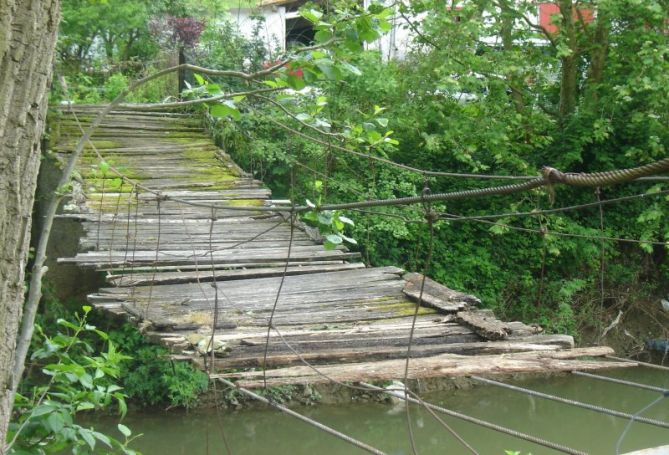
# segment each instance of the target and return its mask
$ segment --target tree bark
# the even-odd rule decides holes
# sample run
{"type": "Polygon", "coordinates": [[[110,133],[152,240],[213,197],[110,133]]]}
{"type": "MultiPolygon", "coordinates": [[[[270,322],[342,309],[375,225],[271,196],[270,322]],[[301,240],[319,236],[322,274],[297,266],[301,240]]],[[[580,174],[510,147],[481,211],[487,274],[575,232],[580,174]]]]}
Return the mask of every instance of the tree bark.
{"type": "Polygon", "coordinates": [[[561,26],[566,38],[566,43],[571,51],[570,55],[561,58],[562,67],[561,72],[560,97],[559,111],[560,117],[563,120],[568,116],[573,113],[576,107],[577,100],[578,78],[578,69],[577,65],[579,52],[573,13],[574,6],[572,0],[561,0],[558,3],[562,17],[561,26]]]}
{"type": "Polygon", "coordinates": [[[608,55],[610,27],[609,19],[606,13],[602,11],[598,11],[598,15],[593,36],[592,38],[590,51],[591,55],[586,86],[588,90],[590,101],[596,103],[598,100],[598,86],[603,80],[608,55]]]}
{"type": "MultiPolygon", "coordinates": [[[[512,52],[514,47],[513,38],[513,26],[516,18],[513,12],[512,5],[509,0],[501,0],[499,4],[501,11],[501,27],[500,32],[504,51],[510,53],[512,52]]],[[[517,113],[522,114],[525,107],[522,93],[517,89],[522,86],[522,84],[521,78],[513,74],[508,76],[508,84],[511,88],[511,98],[517,113]]]]}
{"type": "Polygon", "coordinates": [[[0,340],[0,454],[4,454],[7,427],[10,420],[14,396],[11,390],[12,379],[11,373],[15,358],[16,336],[21,319],[24,296],[24,273],[30,241],[31,215],[40,160],[40,139],[44,128],[49,84],[52,74],[52,67],[60,7],[60,0],[0,0],[0,332],[2,336],[0,340]]]}

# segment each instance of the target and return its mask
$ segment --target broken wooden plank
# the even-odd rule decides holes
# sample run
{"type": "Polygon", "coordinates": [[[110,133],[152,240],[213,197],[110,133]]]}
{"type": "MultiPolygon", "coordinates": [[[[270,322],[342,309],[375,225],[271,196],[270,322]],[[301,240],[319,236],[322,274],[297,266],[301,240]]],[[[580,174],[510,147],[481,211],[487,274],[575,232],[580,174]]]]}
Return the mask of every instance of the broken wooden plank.
{"type": "MultiPolygon", "coordinates": [[[[405,338],[403,345],[388,345],[365,340],[366,346],[360,346],[362,339],[356,344],[346,348],[328,349],[308,349],[296,346],[291,338],[285,338],[292,347],[302,354],[298,357],[275,336],[270,343],[266,366],[280,367],[302,364],[304,359],[316,364],[347,363],[387,359],[406,359],[407,343],[405,338]]],[[[484,342],[465,340],[458,342],[438,341],[427,339],[416,343],[412,348],[412,359],[448,353],[468,356],[491,355],[504,355],[517,352],[528,352],[555,351],[568,348],[569,343],[544,337],[539,338],[525,342],[484,342]]],[[[252,368],[261,366],[264,359],[264,342],[254,349],[252,347],[232,345],[232,350],[225,362],[219,365],[223,368],[252,368]]]]}
{"type": "Polygon", "coordinates": [[[487,340],[501,340],[507,338],[511,331],[507,324],[487,314],[477,311],[459,311],[456,316],[456,320],[466,325],[487,340]]]}
{"type": "MultiPolygon", "coordinates": [[[[477,306],[481,303],[479,299],[474,296],[450,289],[425,276],[425,281],[422,294],[422,304],[435,308],[446,313],[452,313],[466,309],[470,306],[477,306]]],[[[418,302],[421,297],[421,288],[423,280],[423,275],[418,273],[408,273],[403,276],[406,282],[403,292],[414,301],[418,302]]]]}

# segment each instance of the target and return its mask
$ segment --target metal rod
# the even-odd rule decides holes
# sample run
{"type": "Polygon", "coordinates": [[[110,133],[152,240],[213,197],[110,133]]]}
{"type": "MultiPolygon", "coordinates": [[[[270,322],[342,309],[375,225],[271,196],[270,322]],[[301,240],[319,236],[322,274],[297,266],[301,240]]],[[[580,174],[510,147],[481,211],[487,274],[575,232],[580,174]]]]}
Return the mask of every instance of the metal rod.
{"type": "Polygon", "coordinates": [[[651,363],[634,360],[610,355],[607,355],[604,357],[614,360],[637,364],[646,367],[665,371],[669,371],[669,367],[663,365],[659,365],[651,363]]]}
{"type": "MultiPolygon", "coordinates": [[[[508,428],[483,420],[473,417],[430,403],[418,400],[407,395],[406,399],[410,402],[459,419],[514,437],[564,453],[572,455],[587,455],[587,452],[580,451],[566,446],[508,428]]],[[[372,390],[382,392],[405,401],[405,396],[402,391],[394,390],[389,390],[366,383],[360,384],[372,390]]]]}
{"type": "Polygon", "coordinates": [[[598,375],[585,372],[577,371],[572,371],[572,374],[593,379],[624,385],[635,387],[664,394],[669,393],[669,389],[625,380],[621,379],[598,375]]]}
{"type": "Polygon", "coordinates": [[[296,418],[338,438],[372,454],[379,455],[387,455],[386,453],[353,438],[345,434],[331,428],[323,424],[298,413],[253,392],[247,389],[239,387],[234,383],[222,378],[216,378],[227,386],[239,391],[255,399],[271,406],[279,410],[284,413],[296,418]]]}
{"type": "Polygon", "coordinates": [[[643,417],[636,417],[631,414],[599,406],[551,395],[536,391],[488,379],[476,376],[471,376],[470,378],[486,384],[493,385],[534,396],[551,400],[579,407],[609,415],[626,419],[633,419],[639,422],[660,427],[669,429],[669,422],[643,417]]]}

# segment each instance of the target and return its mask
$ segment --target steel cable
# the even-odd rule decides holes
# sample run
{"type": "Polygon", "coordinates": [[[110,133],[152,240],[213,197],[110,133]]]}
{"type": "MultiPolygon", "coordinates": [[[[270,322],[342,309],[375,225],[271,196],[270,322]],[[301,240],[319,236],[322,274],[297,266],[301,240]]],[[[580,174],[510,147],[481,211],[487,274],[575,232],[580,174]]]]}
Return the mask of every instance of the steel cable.
{"type": "Polygon", "coordinates": [[[583,377],[604,381],[622,385],[624,385],[665,394],[669,393],[669,389],[625,380],[604,376],[594,374],[580,371],[572,371],[572,374],[583,377]]]}
{"type": "Polygon", "coordinates": [[[260,401],[277,409],[282,412],[298,419],[344,441],[370,453],[377,455],[386,455],[384,452],[325,425],[266,398],[247,389],[238,387],[232,382],[220,377],[217,380],[229,387],[239,391],[244,394],[256,400],[260,401]]]}
{"type": "MultiPolygon", "coordinates": [[[[454,411],[431,403],[423,402],[423,406],[428,407],[433,410],[483,427],[543,446],[564,453],[572,455],[587,455],[587,453],[556,443],[499,425],[454,411]]],[[[400,392],[385,389],[366,383],[360,383],[372,390],[388,394],[400,399],[404,399],[404,394],[400,392]]],[[[408,397],[409,401],[416,404],[420,403],[418,399],[408,397]]]]}
{"type": "Polygon", "coordinates": [[[470,376],[470,378],[486,384],[493,385],[529,395],[546,399],[574,406],[609,415],[626,419],[630,419],[634,417],[636,421],[647,424],[669,429],[669,422],[662,421],[654,419],[642,417],[635,417],[631,414],[595,405],[544,393],[533,390],[496,381],[477,376],[470,376]]]}

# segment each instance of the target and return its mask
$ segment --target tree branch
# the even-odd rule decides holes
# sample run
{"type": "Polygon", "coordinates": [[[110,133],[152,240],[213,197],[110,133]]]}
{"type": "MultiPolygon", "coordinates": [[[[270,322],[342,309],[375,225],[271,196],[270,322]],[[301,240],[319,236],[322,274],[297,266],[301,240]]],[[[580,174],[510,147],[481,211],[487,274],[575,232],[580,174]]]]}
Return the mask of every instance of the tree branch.
{"type": "Polygon", "coordinates": [[[200,98],[192,100],[167,103],[122,103],[117,105],[116,107],[132,110],[155,110],[172,109],[210,103],[225,99],[230,99],[239,96],[252,96],[264,93],[268,93],[286,90],[289,88],[285,87],[280,87],[278,88],[263,88],[254,90],[239,92],[227,93],[207,98],[200,98]]]}

